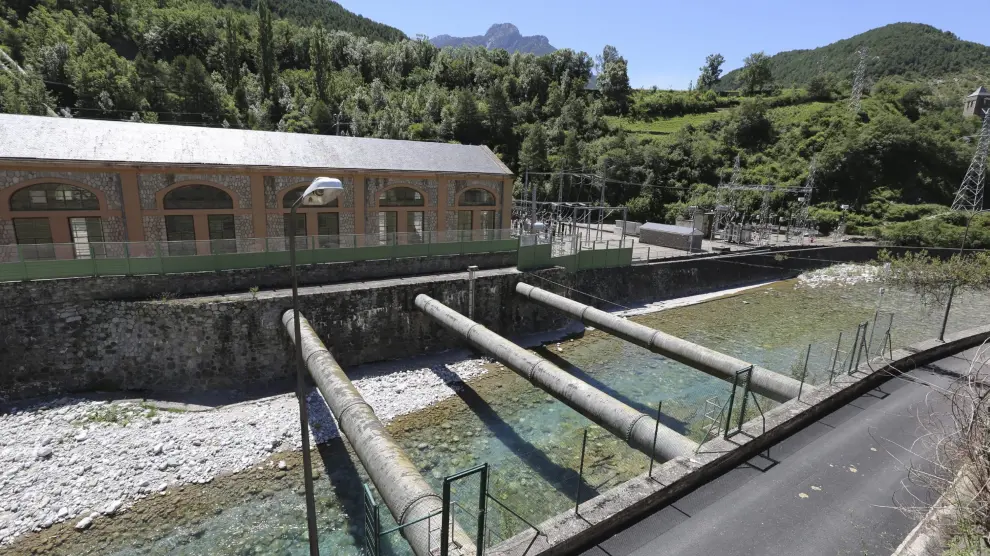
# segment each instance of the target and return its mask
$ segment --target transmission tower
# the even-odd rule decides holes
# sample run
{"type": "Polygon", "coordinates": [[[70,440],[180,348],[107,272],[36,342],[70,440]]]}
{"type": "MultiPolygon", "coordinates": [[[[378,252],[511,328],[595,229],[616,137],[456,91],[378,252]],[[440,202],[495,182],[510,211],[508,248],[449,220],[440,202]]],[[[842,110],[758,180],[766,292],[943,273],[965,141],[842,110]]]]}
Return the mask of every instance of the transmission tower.
{"type": "Polygon", "coordinates": [[[854,73],[854,77],[851,94],[850,103],[852,110],[858,114],[861,109],[862,92],[866,85],[866,70],[867,48],[862,46],[857,52],[859,58],[857,66],[854,73]]]}
{"type": "Polygon", "coordinates": [[[806,193],[802,196],[798,197],[799,205],[798,215],[794,227],[802,232],[808,227],[808,217],[811,200],[815,185],[815,180],[817,169],[817,154],[811,160],[809,170],[809,175],[805,185],[806,193]]]}
{"type": "Polygon", "coordinates": [[[732,185],[739,185],[741,180],[741,161],[740,156],[738,153],[734,161],[734,165],[729,184],[732,185]]]}
{"type": "Polygon", "coordinates": [[[957,192],[951,208],[958,211],[970,211],[974,212],[983,210],[983,198],[987,157],[990,146],[990,111],[985,110],[977,148],[966,174],[957,192]]]}
{"type": "Polygon", "coordinates": [[[730,198],[734,196],[731,186],[738,185],[741,179],[741,162],[740,155],[737,154],[730,179],[728,184],[720,183],[716,191],[716,202],[714,219],[712,231],[712,237],[719,236],[719,239],[726,240],[726,231],[730,222],[734,216],[735,208],[730,198]]]}

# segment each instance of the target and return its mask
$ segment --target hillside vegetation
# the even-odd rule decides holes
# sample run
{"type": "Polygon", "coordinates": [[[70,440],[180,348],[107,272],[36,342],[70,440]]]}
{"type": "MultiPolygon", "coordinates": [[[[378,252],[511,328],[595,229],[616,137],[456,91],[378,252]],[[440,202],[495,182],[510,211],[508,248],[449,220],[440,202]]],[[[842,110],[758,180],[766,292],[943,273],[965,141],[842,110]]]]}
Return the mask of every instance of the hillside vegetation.
{"type": "MultiPolygon", "coordinates": [[[[856,53],[862,47],[868,48],[867,73],[873,80],[886,76],[898,76],[909,79],[927,81],[960,74],[979,73],[990,76],[990,47],[977,43],[961,40],[953,34],[927,25],[912,23],[898,23],[881,27],[816,49],[781,52],[769,58],[776,84],[783,86],[805,86],[819,73],[833,74],[841,79],[850,79],[859,59],[856,53]]],[[[719,90],[732,90],[740,87],[741,70],[737,69],[727,73],[719,84],[719,90]]]]}
{"type": "MultiPolygon", "coordinates": [[[[16,64],[0,60],[0,111],[44,115],[56,112],[77,117],[376,137],[487,145],[517,174],[583,168],[615,179],[604,191],[608,205],[629,205],[632,220],[671,221],[691,205],[713,208],[716,184],[729,178],[734,158],[740,157],[744,183],[792,186],[806,182],[811,158],[817,158],[815,215],[825,233],[837,224],[840,204],[852,205],[851,229],[909,243],[931,244],[962,230],[956,221],[926,220],[924,225],[895,231],[893,225],[919,213],[908,205],[947,205],[964,174],[975,146],[964,138],[978,133],[979,121],[962,117],[960,91],[973,83],[958,79],[931,84],[899,76],[880,78],[866,95],[859,113],[849,108],[847,86],[831,81],[813,87],[769,88],[766,95],[743,97],[707,91],[633,91],[629,85],[627,61],[611,46],[596,57],[562,48],[544,57],[481,47],[440,49],[425,40],[376,41],[360,33],[387,36],[386,30],[350,17],[336,20],[354,31],[331,30],[332,17],[302,22],[312,4],[299,0],[280,5],[288,17],[279,19],[262,0],[250,11],[240,4],[217,4],[203,0],[124,0],[34,5],[0,0],[0,46],[16,64]],[[596,65],[598,91],[585,89],[596,65]]],[[[556,199],[562,186],[569,200],[598,202],[600,189],[555,178],[531,176],[540,197],[556,199]]],[[[773,195],[774,216],[785,216],[794,210],[794,198],[773,195]]],[[[757,197],[744,198],[745,211],[757,211],[757,197]]],[[[983,220],[974,224],[973,237],[985,233],[983,220]]]]}

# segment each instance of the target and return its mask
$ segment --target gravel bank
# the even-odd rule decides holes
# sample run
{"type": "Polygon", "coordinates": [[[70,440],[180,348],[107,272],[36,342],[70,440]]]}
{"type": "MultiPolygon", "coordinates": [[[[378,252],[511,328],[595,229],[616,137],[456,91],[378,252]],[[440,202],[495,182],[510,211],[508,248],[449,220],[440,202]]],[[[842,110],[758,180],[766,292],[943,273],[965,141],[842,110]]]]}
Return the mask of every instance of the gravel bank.
{"type": "MultiPolygon", "coordinates": [[[[123,511],[135,501],[182,484],[208,482],[220,474],[238,472],[270,457],[275,452],[299,449],[298,408],[293,394],[285,394],[201,412],[160,411],[140,401],[105,402],[76,398],[63,398],[13,410],[0,416],[0,509],[0,545],[8,544],[19,535],[70,520],[83,529],[101,516],[123,511]]],[[[430,405],[454,394],[450,384],[484,373],[485,359],[470,359],[408,370],[408,361],[372,366],[373,375],[354,382],[378,415],[385,421],[430,405]]],[[[321,443],[337,435],[336,427],[319,393],[313,389],[308,398],[314,440],[321,443]]]]}

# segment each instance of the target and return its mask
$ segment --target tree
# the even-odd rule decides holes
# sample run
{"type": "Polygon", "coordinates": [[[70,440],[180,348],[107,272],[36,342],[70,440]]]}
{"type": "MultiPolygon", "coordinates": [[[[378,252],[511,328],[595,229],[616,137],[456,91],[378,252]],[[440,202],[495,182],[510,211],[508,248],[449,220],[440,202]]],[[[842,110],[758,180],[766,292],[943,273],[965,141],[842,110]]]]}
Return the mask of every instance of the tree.
{"type": "Polygon", "coordinates": [[[278,70],[275,56],[274,35],[272,21],[272,14],[267,0],[260,0],[258,7],[259,20],[258,41],[258,61],[262,90],[265,98],[275,103],[279,100],[274,92],[274,87],[278,70]]]}
{"type": "Polygon", "coordinates": [[[831,75],[826,73],[818,73],[809,82],[807,88],[808,94],[811,99],[821,101],[831,100],[832,92],[834,88],[834,81],[831,75]]]}
{"type": "Polygon", "coordinates": [[[496,146],[504,147],[513,143],[513,133],[514,117],[508,99],[501,82],[497,82],[489,88],[487,99],[488,108],[487,117],[487,124],[490,141],[496,146]]]}
{"type": "Polygon", "coordinates": [[[726,129],[735,145],[745,148],[755,148],[772,141],[773,135],[772,123],[767,114],[768,109],[766,103],[761,99],[745,99],[733,112],[730,122],[726,129]]]}
{"type": "Polygon", "coordinates": [[[741,76],[741,82],[743,83],[747,93],[752,94],[763,91],[773,83],[772,71],[769,57],[763,51],[752,54],[745,58],[741,76]]]}
{"type": "Polygon", "coordinates": [[[227,15],[225,22],[225,35],[223,47],[223,67],[225,80],[228,90],[234,90],[239,82],[240,76],[240,46],[234,19],[232,15],[227,15]]]}
{"type": "Polygon", "coordinates": [[[619,56],[618,52],[614,46],[608,45],[604,49],[600,58],[601,70],[597,80],[599,89],[607,101],[607,109],[610,114],[624,115],[628,112],[629,98],[631,91],[628,74],[628,67],[627,62],[623,57],[619,56]]]}
{"type": "Polygon", "coordinates": [[[474,95],[466,89],[460,89],[456,95],[452,111],[453,127],[452,131],[455,139],[464,144],[482,144],[484,136],[484,127],[481,115],[474,95]]]}
{"type": "Polygon", "coordinates": [[[701,74],[698,80],[698,89],[712,90],[720,80],[722,72],[721,66],[724,64],[725,60],[721,54],[717,53],[706,56],[705,65],[700,68],[701,74]]]}
{"type": "Polygon", "coordinates": [[[104,43],[100,43],[71,59],[68,64],[66,70],[77,99],[76,105],[81,108],[101,109],[106,117],[118,117],[121,110],[129,111],[138,108],[138,103],[133,86],[136,81],[136,75],[133,65],[115,52],[110,46],[104,43]]]}
{"type": "Polygon", "coordinates": [[[329,102],[329,90],[330,54],[328,44],[328,39],[325,30],[320,26],[316,31],[310,44],[310,58],[314,73],[314,85],[317,98],[324,104],[329,102]]]}
{"type": "Polygon", "coordinates": [[[522,145],[520,153],[520,163],[522,167],[530,171],[539,172],[546,171],[549,167],[547,155],[547,142],[545,132],[542,125],[539,123],[530,124],[529,130],[522,145]]]}

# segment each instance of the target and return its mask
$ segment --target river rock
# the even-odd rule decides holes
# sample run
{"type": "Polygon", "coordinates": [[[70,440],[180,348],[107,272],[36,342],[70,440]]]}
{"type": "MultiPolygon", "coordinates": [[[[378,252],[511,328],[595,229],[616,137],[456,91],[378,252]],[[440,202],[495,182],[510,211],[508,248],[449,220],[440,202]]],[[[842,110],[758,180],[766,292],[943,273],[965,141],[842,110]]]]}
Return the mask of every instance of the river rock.
{"type": "Polygon", "coordinates": [[[114,515],[120,509],[123,504],[123,501],[118,499],[111,502],[105,507],[102,513],[105,515],[114,515]]]}
{"type": "Polygon", "coordinates": [[[88,529],[92,525],[93,517],[87,516],[75,524],[75,529],[80,531],[88,529]]]}

